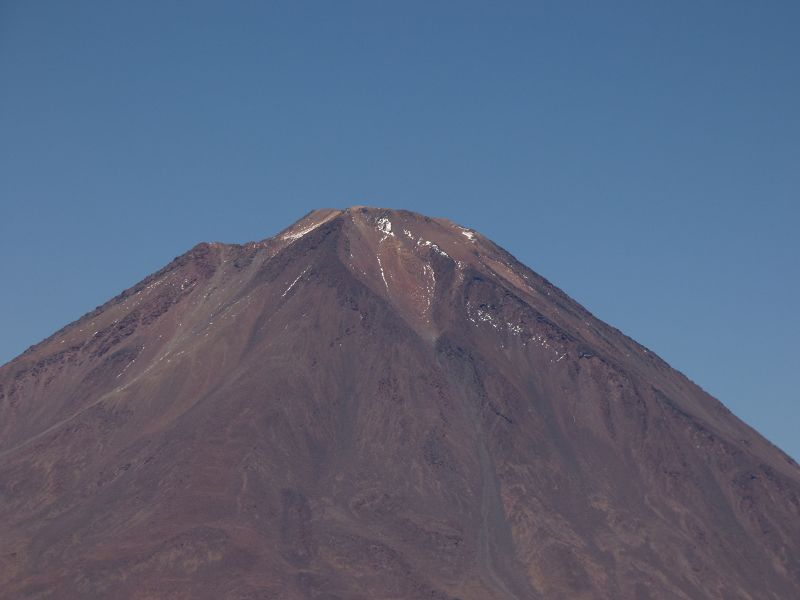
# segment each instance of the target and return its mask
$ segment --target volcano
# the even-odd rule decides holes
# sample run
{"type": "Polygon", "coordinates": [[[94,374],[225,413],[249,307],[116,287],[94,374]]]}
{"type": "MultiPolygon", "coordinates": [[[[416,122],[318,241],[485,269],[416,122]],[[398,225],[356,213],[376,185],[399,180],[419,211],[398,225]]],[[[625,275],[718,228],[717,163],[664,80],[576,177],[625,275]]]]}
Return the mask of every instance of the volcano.
{"type": "Polygon", "coordinates": [[[313,211],[272,239],[239,245],[205,242],[0,368],[0,598],[31,598],[368,600],[373,599],[800,599],[800,469],[795,462],[653,353],[599,319],[475,230],[405,211],[354,207],[313,211]]]}

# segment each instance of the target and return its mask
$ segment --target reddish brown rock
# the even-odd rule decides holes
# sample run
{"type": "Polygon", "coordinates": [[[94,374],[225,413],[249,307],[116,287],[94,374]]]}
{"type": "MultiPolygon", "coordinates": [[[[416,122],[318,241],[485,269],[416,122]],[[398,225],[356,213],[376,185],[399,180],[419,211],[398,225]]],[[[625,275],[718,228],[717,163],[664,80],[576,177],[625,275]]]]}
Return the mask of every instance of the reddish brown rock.
{"type": "Polygon", "coordinates": [[[201,244],[168,266],[0,368],[0,598],[461,599],[786,599],[800,597],[800,471],[794,462],[658,357],[591,314],[483,236],[445,221],[407,212],[358,208],[313,212],[275,238],[244,245],[201,244]]]}

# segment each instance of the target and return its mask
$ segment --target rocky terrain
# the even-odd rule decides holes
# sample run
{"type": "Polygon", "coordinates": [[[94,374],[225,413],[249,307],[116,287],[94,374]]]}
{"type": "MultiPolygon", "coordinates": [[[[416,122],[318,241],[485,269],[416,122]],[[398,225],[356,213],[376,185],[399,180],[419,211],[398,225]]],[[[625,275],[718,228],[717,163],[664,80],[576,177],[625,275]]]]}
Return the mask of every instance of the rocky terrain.
{"type": "Polygon", "coordinates": [[[313,212],[271,239],[242,245],[200,244],[159,271],[0,368],[0,598],[231,599],[566,599],[800,599],[800,469],[793,461],[657,356],[606,324],[482,235],[447,221],[402,211],[355,207],[313,212]]]}

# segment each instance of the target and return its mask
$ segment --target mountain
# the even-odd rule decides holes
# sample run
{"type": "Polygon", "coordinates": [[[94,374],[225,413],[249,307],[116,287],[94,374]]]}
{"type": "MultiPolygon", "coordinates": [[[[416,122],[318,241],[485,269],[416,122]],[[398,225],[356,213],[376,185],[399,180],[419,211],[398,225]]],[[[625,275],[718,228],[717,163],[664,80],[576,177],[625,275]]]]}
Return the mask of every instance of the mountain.
{"type": "Polygon", "coordinates": [[[660,358],[596,317],[484,236],[448,221],[403,211],[356,207],[312,212],[273,238],[243,245],[200,244],[159,271],[0,368],[0,598],[341,599],[787,599],[800,597],[800,467],[660,358]]]}

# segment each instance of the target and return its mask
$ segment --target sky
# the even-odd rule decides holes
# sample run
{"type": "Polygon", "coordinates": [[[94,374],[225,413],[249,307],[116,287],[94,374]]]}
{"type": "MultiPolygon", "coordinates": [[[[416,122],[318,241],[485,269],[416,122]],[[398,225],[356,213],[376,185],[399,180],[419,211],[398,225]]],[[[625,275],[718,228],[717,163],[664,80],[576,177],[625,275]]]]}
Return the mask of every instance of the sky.
{"type": "Polygon", "coordinates": [[[202,241],[244,242],[269,237],[313,208],[361,204],[408,209],[453,220],[487,235],[605,320],[659,354],[796,459],[800,459],[800,388],[797,384],[800,328],[800,68],[800,3],[792,1],[550,2],[293,2],[53,1],[0,0],[0,364],[5,362],[202,241]]]}

